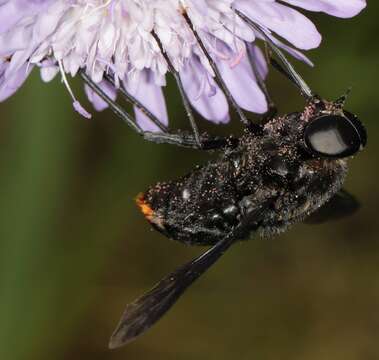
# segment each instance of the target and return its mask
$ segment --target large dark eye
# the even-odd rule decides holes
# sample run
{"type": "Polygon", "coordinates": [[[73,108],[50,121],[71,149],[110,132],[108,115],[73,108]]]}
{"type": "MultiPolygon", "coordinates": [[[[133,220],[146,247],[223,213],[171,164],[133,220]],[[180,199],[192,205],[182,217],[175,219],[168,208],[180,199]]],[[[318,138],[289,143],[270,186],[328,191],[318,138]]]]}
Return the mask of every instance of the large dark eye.
{"type": "Polygon", "coordinates": [[[309,123],[305,129],[304,136],[305,142],[309,150],[316,156],[343,158],[355,154],[366,145],[367,137],[366,131],[360,121],[352,114],[344,111],[344,116],[336,115],[326,115],[316,118],[309,123]]]}

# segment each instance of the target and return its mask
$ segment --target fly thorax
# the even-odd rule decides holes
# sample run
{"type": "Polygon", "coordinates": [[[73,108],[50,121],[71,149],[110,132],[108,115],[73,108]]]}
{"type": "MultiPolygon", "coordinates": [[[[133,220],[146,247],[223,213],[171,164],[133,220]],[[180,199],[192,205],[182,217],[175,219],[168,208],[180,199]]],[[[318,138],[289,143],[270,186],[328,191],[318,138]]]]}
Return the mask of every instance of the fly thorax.
{"type": "Polygon", "coordinates": [[[340,190],[347,174],[347,169],[346,160],[315,159],[313,160],[303,162],[299,168],[297,176],[292,184],[292,187],[290,196],[295,198],[296,205],[294,208],[294,213],[289,215],[289,217],[297,218],[296,221],[300,220],[304,217],[312,213],[325,203],[336,193],[340,190]]]}

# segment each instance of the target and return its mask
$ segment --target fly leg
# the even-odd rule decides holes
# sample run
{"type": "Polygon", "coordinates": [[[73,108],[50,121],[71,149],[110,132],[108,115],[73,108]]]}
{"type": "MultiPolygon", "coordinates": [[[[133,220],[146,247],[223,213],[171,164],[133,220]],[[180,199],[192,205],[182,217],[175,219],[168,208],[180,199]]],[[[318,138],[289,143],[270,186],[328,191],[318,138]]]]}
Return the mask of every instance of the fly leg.
{"type": "Polygon", "coordinates": [[[192,135],[185,132],[175,133],[166,133],[144,132],[143,136],[145,140],[157,143],[161,143],[177,145],[182,147],[186,147],[195,149],[208,150],[215,150],[223,148],[235,148],[239,142],[237,138],[231,136],[227,137],[217,137],[211,136],[205,133],[199,135],[200,143],[200,148],[196,138],[192,135]]]}
{"type": "MultiPolygon", "coordinates": [[[[119,91],[125,100],[137,108],[143,113],[157,126],[159,130],[163,132],[167,132],[168,128],[163,124],[161,122],[150,110],[137,99],[127,91],[126,90],[123,86],[116,86],[116,84],[114,80],[110,75],[106,74],[104,76],[105,80],[109,82],[113,87],[119,91]]],[[[88,85],[92,87],[88,82],[92,82],[93,83],[91,79],[87,76],[87,79],[85,79],[88,85]]]]}
{"type": "MultiPolygon", "coordinates": [[[[99,97],[105,101],[113,112],[120,118],[132,129],[146,140],[156,143],[163,144],[169,144],[201,150],[207,150],[220,149],[226,147],[234,147],[238,142],[237,138],[227,137],[214,137],[207,134],[202,134],[197,137],[194,136],[185,132],[175,133],[170,132],[168,128],[161,124],[157,118],[142,104],[124,89],[118,89],[126,99],[128,101],[140,109],[160,128],[161,132],[151,132],[145,131],[138,125],[130,114],[121,106],[110,98],[85,72],[81,72],[81,75],[84,81],[99,97]]],[[[109,75],[106,79],[114,85],[113,79],[111,82],[109,75]]]]}
{"type": "Polygon", "coordinates": [[[234,9],[235,13],[256,33],[260,35],[265,41],[273,52],[278,58],[282,63],[288,75],[291,80],[298,88],[303,96],[307,99],[312,99],[314,96],[313,92],[304,80],[287,59],[283,52],[279,48],[275,43],[275,39],[270,36],[265,29],[258,24],[253,21],[246,15],[242,12],[237,9],[234,9]]]}
{"type": "Polygon", "coordinates": [[[251,125],[251,121],[248,120],[245,114],[241,108],[237,103],[233,97],[232,93],[231,93],[222,77],[221,73],[218,69],[216,64],[209,53],[204,43],[191,20],[188,15],[184,10],[183,12],[183,16],[188,25],[195,37],[199,46],[203,52],[208,61],[210,66],[215,74],[215,79],[218,84],[223,91],[228,100],[229,104],[234,108],[239,117],[241,122],[247,126],[251,125]]]}
{"type": "Polygon", "coordinates": [[[254,58],[253,48],[248,46],[248,50],[247,52],[249,61],[254,74],[257,80],[258,85],[265,96],[268,106],[268,111],[262,116],[261,123],[263,125],[272,119],[276,116],[278,111],[276,106],[269,93],[266,85],[260,71],[259,71],[256,60],[254,58]]]}
{"type": "Polygon", "coordinates": [[[201,147],[202,145],[199,132],[191,106],[178,72],[174,67],[160,40],[158,36],[153,32],[152,36],[153,35],[159,47],[161,52],[165,59],[168,65],[170,71],[173,75],[180,93],[184,107],[192,129],[195,140],[198,146],[201,147]]]}

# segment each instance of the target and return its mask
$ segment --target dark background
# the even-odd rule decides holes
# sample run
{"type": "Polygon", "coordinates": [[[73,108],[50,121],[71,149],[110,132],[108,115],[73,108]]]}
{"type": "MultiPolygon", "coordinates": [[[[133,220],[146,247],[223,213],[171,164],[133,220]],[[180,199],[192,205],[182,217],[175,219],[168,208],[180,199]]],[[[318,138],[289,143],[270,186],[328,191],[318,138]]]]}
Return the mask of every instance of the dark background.
{"type": "MultiPolygon", "coordinates": [[[[309,54],[316,65],[314,69],[295,63],[314,90],[332,100],[353,86],[347,107],[359,116],[368,127],[369,147],[350,162],[350,173],[345,187],[360,199],[362,207],[358,214],[348,219],[319,226],[298,225],[280,237],[266,240],[258,239],[235,246],[203,279],[196,284],[167,316],[142,338],[122,349],[115,351],[107,350],[107,342],[126,304],[167,273],[204,249],[183,246],[151,231],[134,204],[135,195],[157,181],[179,176],[208,158],[206,154],[170,146],[149,144],[138,137],[110,112],[96,113],[90,122],[73,113],[68,95],[59,79],[44,85],[36,72],[16,95],[0,106],[0,360],[119,359],[176,359],[353,360],[379,359],[379,296],[378,189],[379,125],[378,118],[378,3],[373,1],[364,13],[352,20],[343,20],[321,15],[312,16],[325,38],[322,46],[309,54]]],[[[294,88],[281,76],[271,71],[269,87],[282,112],[302,109],[303,101],[294,88]]],[[[167,95],[172,125],[184,127],[183,110],[174,87],[169,85],[167,95]]],[[[199,126],[215,133],[238,133],[242,126],[235,120],[231,127],[209,127],[203,120],[199,126]]],[[[84,100],[79,79],[75,80],[76,93],[84,100]]]]}

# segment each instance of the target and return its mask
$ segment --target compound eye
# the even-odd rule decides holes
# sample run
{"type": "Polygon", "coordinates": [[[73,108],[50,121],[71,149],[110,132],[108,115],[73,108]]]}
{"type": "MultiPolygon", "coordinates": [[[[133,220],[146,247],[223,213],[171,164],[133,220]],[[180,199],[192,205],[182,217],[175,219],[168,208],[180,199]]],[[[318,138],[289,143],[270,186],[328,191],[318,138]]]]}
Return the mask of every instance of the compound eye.
{"type": "Polygon", "coordinates": [[[361,141],[361,149],[362,149],[366,146],[367,142],[367,132],[364,126],[357,116],[347,111],[344,111],[344,114],[356,129],[359,134],[361,141]]]}
{"type": "Polygon", "coordinates": [[[327,115],[316,118],[308,124],[305,130],[304,135],[305,142],[309,150],[316,156],[326,157],[343,158],[354,154],[364,147],[367,138],[365,130],[363,126],[355,116],[346,112],[345,116],[335,115],[327,115]]]}

